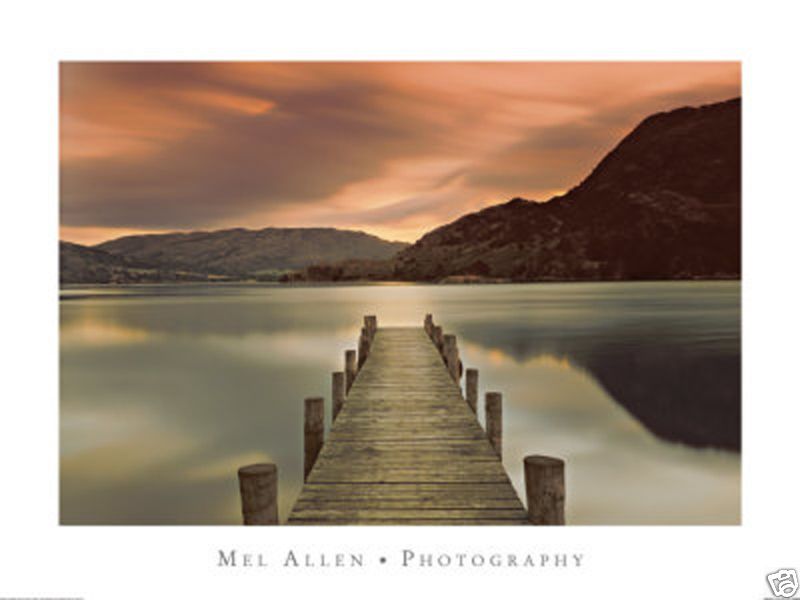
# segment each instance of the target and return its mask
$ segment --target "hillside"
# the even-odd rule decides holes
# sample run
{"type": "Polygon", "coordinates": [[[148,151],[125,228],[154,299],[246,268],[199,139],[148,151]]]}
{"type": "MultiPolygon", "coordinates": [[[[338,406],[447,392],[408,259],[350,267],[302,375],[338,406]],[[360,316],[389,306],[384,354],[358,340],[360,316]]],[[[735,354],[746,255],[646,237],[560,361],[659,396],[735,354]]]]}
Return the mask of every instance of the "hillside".
{"type": "Polygon", "coordinates": [[[409,280],[439,280],[460,275],[525,281],[561,279],[655,279],[740,277],[741,150],[740,99],[694,108],[682,108],[648,117],[611,151],[582,183],[562,196],[540,203],[518,198],[463,217],[429,233],[397,255],[391,270],[395,278],[409,280]]]}
{"type": "Polygon", "coordinates": [[[59,250],[60,284],[128,283],[151,283],[181,281],[205,281],[210,279],[202,274],[163,269],[122,256],[115,255],[100,249],[85,246],[60,240],[59,250]]]}
{"type": "Polygon", "coordinates": [[[401,242],[390,242],[362,232],[323,228],[270,228],[255,230],[238,228],[218,231],[127,236],[99,244],[94,248],[131,260],[164,268],[238,277],[263,275],[267,273],[301,268],[314,263],[343,261],[352,259],[387,260],[408,245],[401,242]]]}

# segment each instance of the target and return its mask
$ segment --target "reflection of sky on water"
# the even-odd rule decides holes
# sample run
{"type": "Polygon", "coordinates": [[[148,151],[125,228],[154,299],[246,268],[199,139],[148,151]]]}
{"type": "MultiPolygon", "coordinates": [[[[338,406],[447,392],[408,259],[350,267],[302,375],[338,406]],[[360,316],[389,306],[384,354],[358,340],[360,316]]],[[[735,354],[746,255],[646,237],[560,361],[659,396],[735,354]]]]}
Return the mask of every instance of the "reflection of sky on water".
{"type": "MultiPolygon", "coordinates": [[[[383,325],[419,324],[425,312],[432,312],[444,328],[458,334],[465,365],[481,369],[481,392],[491,388],[504,392],[505,463],[518,490],[522,490],[522,456],[538,452],[564,456],[568,461],[568,517],[571,523],[727,523],[739,520],[739,455],[727,452],[695,449],[658,440],[604,390],[617,389],[614,369],[628,373],[645,394],[659,394],[646,386],[665,346],[682,356],[686,365],[722,364],[731,375],[738,359],[738,283],[559,284],[508,286],[372,286],[291,288],[267,286],[155,286],[105,289],[75,288],[62,294],[61,312],[62,382],[61,447],[62,523],[238,523],[237,466],[268,459],[280,465],[281,515],[285,517],[301,486],[302,398],[313,395],[330,396],[330,372],[341,368],[343,349],[354,348],[362,314],[376,313],[383,325]],[[630,352],[650,359],[630,361],[630,352]],[[593,367],[606,379],[599,386],[593,367]]],[[[716,379],[730,397],[738,393],[738,382],[716,379]]],[[[706,393],[706,388],[669,390],[673,394],[706,393]]],[[[688,385],[704,385],[702,380],[689,378],[688,385]]]]}
{"type": "Polygon", "coordinates": [[[504,394],[504,462],[517,490],[524,490],[522,460],[526,454],[541,453],[564,457],[567,461],[568,521],[573,524],[674,523],[736,523],[739,519],[739,454],[713,450],[698,450],[658,440],[608,395],[586,371],[569,363],[569,359],[544,354],[519,363],[495,350],[487,351],[468,344],[464,349],[472,364],[490,365],[480,388],[502,390],[504,394]]]}

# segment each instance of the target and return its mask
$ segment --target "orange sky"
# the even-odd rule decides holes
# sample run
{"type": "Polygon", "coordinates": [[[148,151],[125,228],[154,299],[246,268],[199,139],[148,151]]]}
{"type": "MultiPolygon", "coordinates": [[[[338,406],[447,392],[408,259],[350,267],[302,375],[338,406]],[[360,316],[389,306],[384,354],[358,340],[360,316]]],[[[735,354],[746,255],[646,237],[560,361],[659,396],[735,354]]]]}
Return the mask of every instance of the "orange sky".
{"type": "Polygon", "coordinates": [[[132,233],[236,227],[319,226],[359,229],[390,239],[413,241],[425,232],[470,211],[518,196],[543,201],[576,185],[613,146],[640,121],[653,112],[740,96],[739,63],[146,63],[122,63],[63,63],[61,67],[61,239],[90,244],[132,233]]]}

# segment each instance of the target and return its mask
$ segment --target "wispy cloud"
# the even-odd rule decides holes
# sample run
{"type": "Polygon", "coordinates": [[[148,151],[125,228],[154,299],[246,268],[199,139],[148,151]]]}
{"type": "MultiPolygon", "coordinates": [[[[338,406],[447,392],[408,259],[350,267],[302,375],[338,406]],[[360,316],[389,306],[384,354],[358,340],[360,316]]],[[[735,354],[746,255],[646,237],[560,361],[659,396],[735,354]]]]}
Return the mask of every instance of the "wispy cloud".
{"type": "Polygon", "coordinates": [[[76,241],[94,241],[123,232],[246,226],[323,225],[358,228],[394,238],[412,240],[428,230],[465,212],[519,195],[541,200],[573,185],[638,121],[655,111],[725,99],[739,94],[740,71],[737,63],[64,63],[61,68],[61,233],[76,241]]]}

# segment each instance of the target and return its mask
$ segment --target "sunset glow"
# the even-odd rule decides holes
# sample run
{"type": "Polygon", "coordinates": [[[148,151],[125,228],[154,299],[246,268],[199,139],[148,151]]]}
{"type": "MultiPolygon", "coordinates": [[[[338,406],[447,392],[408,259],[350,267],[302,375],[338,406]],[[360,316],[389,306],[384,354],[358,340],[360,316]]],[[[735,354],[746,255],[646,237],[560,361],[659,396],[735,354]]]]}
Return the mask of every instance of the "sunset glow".
{"type": "Polygon", "coordinates": [[[576,185],[615,144],[641,120],[654,112],[718,101],[740,95],[740,65],[736,63],[151,63],[63,63],[61,67],[61,239],[90,244],[133,233],[242,227],[321,226],[364,230],[385,238],[412,241],[429,230],[468,212],[518,196],[543,201],[576,185]]]}

